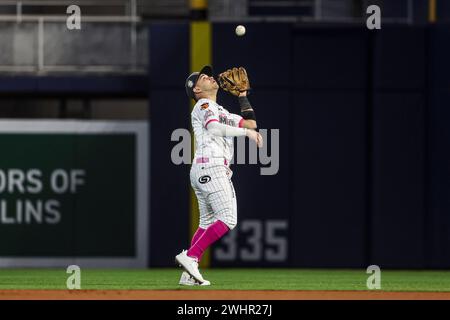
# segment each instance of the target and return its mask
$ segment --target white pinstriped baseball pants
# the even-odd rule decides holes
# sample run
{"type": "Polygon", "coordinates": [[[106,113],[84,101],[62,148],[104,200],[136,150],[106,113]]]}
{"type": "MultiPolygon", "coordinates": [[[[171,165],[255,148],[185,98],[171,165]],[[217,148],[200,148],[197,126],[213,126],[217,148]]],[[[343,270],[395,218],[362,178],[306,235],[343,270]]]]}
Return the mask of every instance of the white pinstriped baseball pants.
{"type": "Polygon", "coordinates": [[[231,230],[237,225],[237,204],[235,191],[231,179],[232,173],[231,169],[224,165],[207,163],[195,163],[191,165],[190,175],[191,185],[195,192],[199,206],[199,216],[200,218],[199,227],[203,229],[207,228],[216,221],[220,220],[226,224],[231,230]]]}

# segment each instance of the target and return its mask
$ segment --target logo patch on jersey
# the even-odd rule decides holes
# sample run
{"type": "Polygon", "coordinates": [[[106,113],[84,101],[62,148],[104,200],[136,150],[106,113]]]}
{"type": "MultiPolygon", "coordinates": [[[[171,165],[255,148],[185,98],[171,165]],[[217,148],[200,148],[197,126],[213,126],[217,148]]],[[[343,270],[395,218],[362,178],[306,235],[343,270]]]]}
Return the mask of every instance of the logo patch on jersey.
{"type": "Polygon", "coordinates": [[[199,183],[204,184],[209,183],[207,182],[211,181],[211,177],[209,175],[206,175],[202,176],[198,179],[199,183]]]}
{"type": "Polygon", "coordinates": [[[203,103],[201,106],[201,110],[204,110],[208,108],[209,107],[209,103],[203,103]]]}
{"type": "Polygon", "coordinates": [[[206,122],[209,117],[214,115],[214,112],[212,110],[208,110],[208,112],[207,110],[204,116],[204,119],[206,122]]]}

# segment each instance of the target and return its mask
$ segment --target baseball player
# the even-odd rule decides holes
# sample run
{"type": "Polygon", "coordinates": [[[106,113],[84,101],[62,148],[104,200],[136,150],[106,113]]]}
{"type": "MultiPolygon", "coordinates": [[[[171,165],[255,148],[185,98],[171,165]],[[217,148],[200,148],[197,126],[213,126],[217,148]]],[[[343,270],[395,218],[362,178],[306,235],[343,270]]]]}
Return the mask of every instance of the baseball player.
{"type": "Polygon", "coordinates": [[[234,137],[245,136],[257,143],[258,147],[262,147],[263,140],[261,135],[256,131],[257,125],[254,111],[247,98],[247,92],[250,88],[248,78],[244,68],[233,68],[219,75],[220,87],[238,97],[242,115],[233,114],[217,103],[216,98],[219,86],[213,76],[213,72],[211,66],[205,66],[198,72],[194,72],[187,78],[185,86],[188,97],[194,99],[196,103],[191,114],[192,125],[195,137],[195,153],[190,172],[191,185],[196,195],[199,204],[200,218],[199,226],[192,239],[190,248],[183,251],[175,257],[176,262],[185,269],[180,280],[180,284],[187,285],[210,285],[209,281],[205,280],[198,269],[198,264],[205,250],[235,227],[237,223],[237,205],[235,191],[231,180],[232,172],[229,166],[233,156],[233,150],[234,137]]]}

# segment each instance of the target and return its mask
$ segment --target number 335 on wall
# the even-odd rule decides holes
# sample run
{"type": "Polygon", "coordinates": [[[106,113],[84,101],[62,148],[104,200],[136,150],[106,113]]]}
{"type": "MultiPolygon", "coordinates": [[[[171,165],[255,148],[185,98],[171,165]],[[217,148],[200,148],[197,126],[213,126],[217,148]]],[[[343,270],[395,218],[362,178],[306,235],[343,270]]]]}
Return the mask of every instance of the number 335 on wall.
{"type": "Polygon", "coordinates": [[[218,261],[235,261],[239,259],[244,262],[258,262],[262,261],[271,262],[286,262],[288,258],[288,245],[287,232],[288,224],[287,220],[268,220],[264,221],[258,220],[243,220],[237,227],[237,228],[222,238],[219,246],[214,249],[214,258],[218,261]],[[240,238],[239,244],[238,237],[240,238]]]}

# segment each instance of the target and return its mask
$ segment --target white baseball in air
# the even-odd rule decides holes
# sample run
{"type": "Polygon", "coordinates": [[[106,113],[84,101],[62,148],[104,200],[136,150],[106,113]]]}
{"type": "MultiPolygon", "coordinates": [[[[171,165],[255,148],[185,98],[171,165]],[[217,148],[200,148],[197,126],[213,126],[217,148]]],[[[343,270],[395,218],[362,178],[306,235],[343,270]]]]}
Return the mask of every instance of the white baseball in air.
{"type": "Polygon", "coordinates": [[[237,36],[241,36],[245,35],[246,31],[245,27],[242,25],[238,25],[235,30],[235,32],[237,36]]]}

